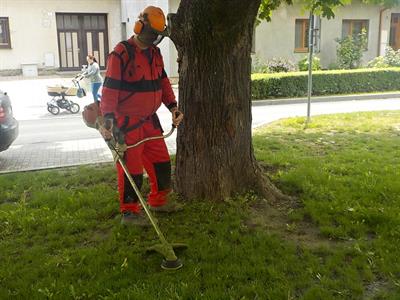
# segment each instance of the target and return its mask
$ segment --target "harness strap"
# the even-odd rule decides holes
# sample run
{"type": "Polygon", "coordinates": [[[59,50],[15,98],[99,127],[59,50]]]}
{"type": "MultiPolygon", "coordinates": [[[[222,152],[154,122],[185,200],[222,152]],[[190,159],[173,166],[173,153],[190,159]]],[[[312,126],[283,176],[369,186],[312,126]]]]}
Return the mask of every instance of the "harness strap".
{"type": "Polygon", "coordinates": [[[134,130],[142,126],[143,124],[144,122],[145,124],[146,119],[140,119],[140,121],[126,128],[125,129],[123,132],[126,133],[130,131],[134,130]]]}
{"type": "Polygon", "coordinates": [[[122,70],[124,74],[126,70],[131,61],[135,59],[135,55],[133,46],[127,41],[125,40],[123,41],[119,42],[122,44],[123,44],[128,55],[128,60],[124,66],[122,70]]]}
{"type": "Polygon", "coordinates": [[[127,116],[125,116],[124,122],[119,129],[121,129],[119,130],[125,133],[126,128],[129,123],[129,117],[127,116]]]}
{"type": "Polygon", "coordinates": [[[140,127],[147,121],[151,119],[156,114],[154,114],[150,116],[145,118],[142,118],[138,121],[140,122],[135,123],[132,125],[128,127],[127,125],[129,124],[129,118],[130,117],[126,116],[123,124],[120,128],[120,132],[121,131],[125,134],[140,127]]]}
{"type": "Polygon", "coordinates": [[[154,127],[160,129],[162,133],[164,132],[161,125],[160,121],[156,113],[144,118],[142,118],[136,123],[128,127],[129,122],[129,118],[130,117],[126,116],[122,125],[119,129],[121,132],[125,134],[140,127],[147,121],[152,120],[154,127]]]}

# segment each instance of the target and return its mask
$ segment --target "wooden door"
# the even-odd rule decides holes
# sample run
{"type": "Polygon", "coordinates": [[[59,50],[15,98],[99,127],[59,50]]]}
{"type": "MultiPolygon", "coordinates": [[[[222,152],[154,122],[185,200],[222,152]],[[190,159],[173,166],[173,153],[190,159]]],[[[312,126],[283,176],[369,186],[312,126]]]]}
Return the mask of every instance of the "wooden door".
{"type": "Polygon", "coordinates": [[[93,54],[96,58],[101,68],[104,69],[106,65],[106,56],[108,53],[108,43],[107,16],[104,14],[83,14],[61,13],[56,13],[59,54],[60,70],[80,70],[82,66],[87,64],[86,57],[89,54],[93,54]]]}
{"type": "Polygon", "coordinates": [[[107,22],[106,15],[83,15],[83,31],[85,44],[84,47],[86,55],[89,53],[95,56],[101,68],[105,68],[106,64],[106,57],[108,53],[108,43],[107,26],[107,22]]]}
{"type": "Polygon", "coordinates": [[[395,50],[396,50],[400,49],[400,14],[397,14],[393,13],[391,17],[390,39],[390,41],[389,43],[391,47],[395,50]]]}

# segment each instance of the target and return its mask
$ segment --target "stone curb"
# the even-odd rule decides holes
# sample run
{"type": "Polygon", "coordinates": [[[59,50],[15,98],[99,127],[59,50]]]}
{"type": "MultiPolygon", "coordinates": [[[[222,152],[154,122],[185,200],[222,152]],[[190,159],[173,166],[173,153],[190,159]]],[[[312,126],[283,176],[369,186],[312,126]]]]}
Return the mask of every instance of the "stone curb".
{"type": "MultiPolygon", "coordinates": [[[[394,92],[395,93],[373,94],[359,94],[339,96],[332,96],[312,97],[311,100],[312,103],[321,102],[332,102],[341,101],[364,100],[372,100],[383,99],[400,98],[400,93],[394,92]]],[[[279,99],[257,100],[252,100],[252,106],[278,105],[283,104],[308,103],[307,96],[302,98],[287,98],[279,99]]]]}

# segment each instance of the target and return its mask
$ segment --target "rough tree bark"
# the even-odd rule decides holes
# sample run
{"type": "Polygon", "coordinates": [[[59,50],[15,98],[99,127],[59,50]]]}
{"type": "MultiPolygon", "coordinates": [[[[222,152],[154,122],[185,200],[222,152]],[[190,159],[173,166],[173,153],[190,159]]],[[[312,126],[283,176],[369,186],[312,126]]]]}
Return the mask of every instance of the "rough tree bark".
{"type": "Polygon", "coordinates": [[[261,193],[266,197],[273,200],[282,196],[278,189],[265,177],[254,157],[251,132],[251,93],[250,88],[252,35],[254,23],[261,0],[182,0],[177,13],[168,17],[171,28],[171,38],[178,50],[179,74],[179,105],[185,116],[184,122],[179,128],[177,140],[176,181],[178,192],[187,199],[204,198],[218,200],[251,190],[261,193]]]}

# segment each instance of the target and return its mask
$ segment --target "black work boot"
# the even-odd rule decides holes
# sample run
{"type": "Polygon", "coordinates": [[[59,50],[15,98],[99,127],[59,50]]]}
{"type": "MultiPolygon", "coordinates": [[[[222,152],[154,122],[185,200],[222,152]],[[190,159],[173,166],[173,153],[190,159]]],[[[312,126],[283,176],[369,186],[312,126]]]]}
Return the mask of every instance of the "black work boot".
{"type": "Polygon", "coordinates": [[[128,212],[123,212],[121,220],[121,225],[128,226],[148,227],[149,226],[151,225],[149,220],[148,219],[144,214],[140,213],[135,213],[127,211],[128,212]]]}

